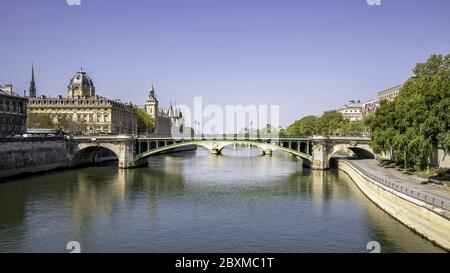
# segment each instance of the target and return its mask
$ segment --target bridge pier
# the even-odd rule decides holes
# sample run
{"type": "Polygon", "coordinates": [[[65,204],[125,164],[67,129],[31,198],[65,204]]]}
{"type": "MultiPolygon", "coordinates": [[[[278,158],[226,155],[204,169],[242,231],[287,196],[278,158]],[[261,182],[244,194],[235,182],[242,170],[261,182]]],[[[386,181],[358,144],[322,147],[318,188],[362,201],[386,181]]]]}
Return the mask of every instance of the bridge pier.
{"type": "Polygon", "coordinates": [[[131,159],[133,160],[125,159],[123,160],[119,159],[118,163],[118,167],[121,169],[126,169],[138,167],[147,165],[148,163],[146,159],[137,160],[131,159]]]}
{"type": "Polygon", "coordinates": [[[271,149],[264,149],[263,151],[263,155],[266,156],[272,156],[273,152],[271,149]]]}
{"type": "Polygon", "coordinates": [[[217,148],[212,148],[211,150],[211,154],[218,155],[220,155],[220,150],[217,148]]]}
{"type": "Polygon", "coordinates": [[[145,165],[148,161],[146,159],[136,160],[135,157],[135,152],[140,152],[141,148],[140,146],[141,146],[139,142],[137,142],[138,146],[138,151],[135,151],[136,147],[135,142],[131,139],[126,139],[128,140],[124,141],[117,145],[119,149],[116,149],[116,154],[118,158],[118,167],[122,169],[132,168],[145,165]]]}
{"type": "Polygon", "coordinates": [[[327,144],[328,144],[328,138],[326,137],[319,136],[312,139],[313,146],[312,147],[312,152],[313,160],[311,165],[311,169],[318,170],[324,170],[329,169],[329,160],[327,144]]]}

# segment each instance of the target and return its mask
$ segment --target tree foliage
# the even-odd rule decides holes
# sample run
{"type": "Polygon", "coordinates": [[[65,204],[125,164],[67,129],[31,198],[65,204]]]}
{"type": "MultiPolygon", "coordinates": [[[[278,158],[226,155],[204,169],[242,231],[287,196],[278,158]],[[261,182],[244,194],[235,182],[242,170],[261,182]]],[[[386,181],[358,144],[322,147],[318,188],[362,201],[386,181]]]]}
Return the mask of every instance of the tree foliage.
{"type": "Polygon", "coordinates": [[[450,113],[449,109],[450,103],[450,55],[432,55],[426,62],[417,64],[413,70],[414,76],[403,85],[398,96],[392,102],[382,101],[376,112],[368,118],[367,122],[372,132],[371,146],[375,153],[389,153],[395,160],[402,161],[406,168],[409,162],[414,163],[417,169],[422,169],[429,166],[431,160],[436,154],[438,147],[442,147],[447,154],[450,150],[450,113]]]}
{"type": "Polygon", "coordinates": [[[191,135],[191,137],[195,135],[195,130],[191,127],[186,126],[185,128],[184,126],[184,131],[183,129],[184,134],[189,134],[190,137],[191,135]]]}
{"type": "Polygon", "coordinates": [[[345,119],[344,118],[342,114],[336,111],[327,111],[320,117],[318,127],[318,133],[321,135],[339,135],[343,134],[343,128],[349,121],[345,119]]]}
{"type": "Polygon", "coordinates": [[[33,113],[28,113],[27,118],[27,128],[32,128],[51,129],[55,129],[55,126],[51,117],[49,114],[33,113]]]}
{"type": "Polygon", "coordinates": [[[307,116],[295,122],[286,129],[285,134],[288,135],[308,136],[311,135],[316,134],[318,126],[319,118],[316,116],[310,115],[312,116],[307,116]]]}
{"type": "Polygon", "coordinates": [[[61,130],[65,132],[86,132],[87,128],[87,125],[85,121],[74,121],[69,115],[65,114],[59,116],[56,124],[56,128],[61,130]]]}
{"type": "Polygon", "coordinates": [[[142,134],[143,133],[153,133],[155,128],[155,124],[154,120],[150,115],[146,113],[144,109],[138,108],[137,111],[137,127],[138,133],[142,134]]]}
{"type": "Polygon", "coordinates": [[[283,134],[289,136],[300,136],[323,135],[344,135],[348,136],[353,135],[360,135],[368,131],[368,127],[364,123],[363,121],[350,121],[344,118],[342,114],[336,111],[329,111],[324,113],[321,117],[313,116],[306,116],[290,125],[287,129],[283,131],[283,134]]]}
{"type": "Polygon", "coordinates": [[[87,126],[85,122],[81,121],[73,121],[69,115],[65,114],[60,115],[53,117],[52,115],[44,113],[28,113],[27,118],[27,128],[53,129],[57,129],[61,130],[65,132],[82,132],[86,130],[87,126]]]}

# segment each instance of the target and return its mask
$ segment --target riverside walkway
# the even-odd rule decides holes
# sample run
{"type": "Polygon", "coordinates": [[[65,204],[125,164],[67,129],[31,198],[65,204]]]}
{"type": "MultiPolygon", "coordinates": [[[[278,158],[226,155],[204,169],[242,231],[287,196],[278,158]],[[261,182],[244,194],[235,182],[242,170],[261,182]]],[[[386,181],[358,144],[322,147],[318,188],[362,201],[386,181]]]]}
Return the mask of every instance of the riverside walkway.
{"type": "Polygon", "coordinates": [[[431,184],[422,184],[416,179],[392,169],[388,169],[378,166],[377,161],[373,159],[349,160],[344,158],[344,160],[357,168],[368,176],[380,183],[393,189],[432,205],[445,209],[449,213],[444,213],[448,216],[450,216],[450,191],[436,187],[431,184]]]}

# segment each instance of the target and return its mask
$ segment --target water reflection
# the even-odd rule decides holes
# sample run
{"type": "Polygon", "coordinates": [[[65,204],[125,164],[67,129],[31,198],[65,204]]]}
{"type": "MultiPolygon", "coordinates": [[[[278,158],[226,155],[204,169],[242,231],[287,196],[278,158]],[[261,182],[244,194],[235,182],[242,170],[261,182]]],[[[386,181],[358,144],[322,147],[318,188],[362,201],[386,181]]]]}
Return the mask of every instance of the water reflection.
{"type": "Polygon", "coordinates": [[[384,251],[443,251],[399,223],[374,205],[361,193],[345,174],[334,171],[321,172],[302,168],[301,163],[284,154],[276,154],[272,157],[260,157],[260,149],[226,148],[221,156],[212,155],[201,149],[195,152],[157,156],[149,159],[149,167],[118,171],[114,164],[47,174],[0,185],[0,252],[64,252],[67,241],[75,240],[81,243],[83,251],[96,252],[140,251],[145,252],[229,252],[233,251],[246,252],[331,252],[366,252],[367,241],[376,240],[381,243],[384,251]]]}

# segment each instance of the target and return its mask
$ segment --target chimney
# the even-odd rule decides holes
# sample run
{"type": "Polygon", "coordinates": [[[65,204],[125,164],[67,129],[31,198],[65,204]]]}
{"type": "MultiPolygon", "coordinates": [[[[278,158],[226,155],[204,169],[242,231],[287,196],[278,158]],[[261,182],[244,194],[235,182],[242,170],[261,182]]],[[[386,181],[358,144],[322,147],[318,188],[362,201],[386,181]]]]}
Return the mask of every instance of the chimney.
{"type": "Polygon", "coordinates": [[[6,84],[3,88],[4,91],[12,95],[13,93],[13,85],[11,84],[6,84]]]}

